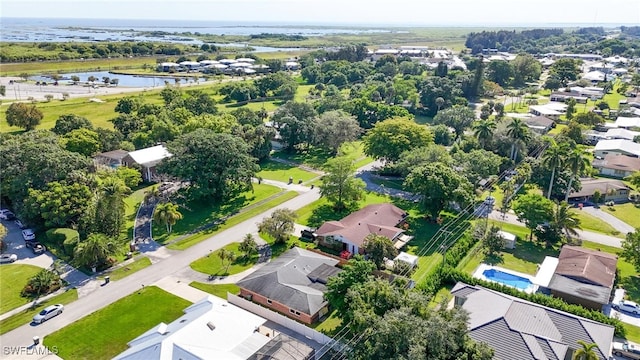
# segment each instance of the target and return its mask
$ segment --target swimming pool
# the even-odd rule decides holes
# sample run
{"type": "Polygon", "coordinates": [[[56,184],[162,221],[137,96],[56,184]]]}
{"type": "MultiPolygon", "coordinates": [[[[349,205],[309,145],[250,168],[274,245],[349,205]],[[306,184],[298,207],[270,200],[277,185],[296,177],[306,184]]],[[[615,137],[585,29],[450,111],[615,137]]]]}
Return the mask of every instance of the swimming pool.
{"type": "Polygon", "coordinates": [[[487,280],[496,282],[519,289],[525,291],[531,288],[533,284],[529,279],[516,275],[508,273],[498,270],[494,268],[488,268],[481,273],[487,280]]]}

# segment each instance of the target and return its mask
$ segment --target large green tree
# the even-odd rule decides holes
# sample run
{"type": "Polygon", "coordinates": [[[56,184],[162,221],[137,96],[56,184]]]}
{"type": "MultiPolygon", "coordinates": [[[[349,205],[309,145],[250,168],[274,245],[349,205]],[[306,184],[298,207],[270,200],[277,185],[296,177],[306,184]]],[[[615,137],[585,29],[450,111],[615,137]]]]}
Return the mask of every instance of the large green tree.
{"type": "Polygon", "coordinates": [[[37,108],[35,104],[30,104],[19,102],[14,102],[6,109],[6,120],[9,125],[23,128],[26,130],[33,130],[38,125],[39,125],[43,117],[43,113],[37,108]]]}
{"type": "Polygon", "coordinates": [[[348,308],[349,304],[346,303],[346,295],[349,289],[357,284],[364,283],[373,276],[372,273],[376,268],[375,264],[365,259],[360,255],[355,255],[348,263],[343,266],[343,271],[329,278],[327,284],[327,292],[325,292],[325,297],[333,309],[341,313],[345,312],[348,308]]]}
{"type": "Polygon", "coordinates": [[[632,264],[637,272],[640,272],[640,228],[637,228],[635,231],[627,234],[626,237],[622,242],[622,251],[620,254],[621,257],[632,264]]]}
{"type": "Polygon", "coordinates": [[[405,151],[425,146],[433,142],[433,136],[426,126],[417,124],[413,121],[406,118],[395,118],[378,123],[364,136],[363,141],[365,154],[386,161],[393,162],[397,161],[400,155],[405,151]]]}
{"type": "Polygon", "coordinates": [[[285,243],[289,240],[289,235],[294,231],[294,227],[297,214],[292,210],[284,208],[274,210],[270,216],[263,219],[258,225],[259,231],[267,234],[274,238],[277,243],[285,243]]]}
{"type": "Polygon", "coordinates": [[[568,203],[563,201],[555,205],[552,222],[561,230],[566,238],[570,241],[572,236],[578,236],[577,230],[581,229],[580,226],[580,220],[577,215],[571,211],[572,207],[568,203]]]}
{"type": "Polygon", "coordinates": [[[420,204],[433,218],[437,218],[440,212],[446,208],[449,203],[454,202],[463,207],[470,203],[473,198],[473,186],[467,179],[452,168],[442,163],[432,163],[415,168],[407,177],[404,183],[409,190],[421,196],[420,204]]]}
{"type": "Polygon", "coordinates": [[[385,258],[392,259],[397,256],[398,252],[391,240],[387,237],[373,233],[366,236],[364,240],[364,249],[367,255],[371,261],[375,264],[378,269],[382,268],[383,263],[385,258]]]}
{"type": "Polygon", "coordinates": [[[492,120],[482,120],[474,123],[473,126],[474,134],[480,143],[481,147],[486,150],[487,143],[488,145],[493,137],[493,134],[497,127],[496,123],[492,120]]]}
{"type": "Polygon", "coordinates": [[[248,145],[241,139],[228,134],[221,134],[205,129],[199,129],[181,136],[167,145],[168,149],[173,155],[158,166],[158,171],[190,182],[190,192],[195,198],[204,199],[227,199],[236,195],[240,192],[251,189],[251,179],[258,169],[254,158],[250,156],[248,145]]]}
{"type": "Polygon", "coordinates": [[[275,126],[278,130],[287,150],[293,151],[297,145],[311,143],[313,138],[313,122],[317,115],[316,112],[311,104],[302,102],[289,101],[275,111],[271,119],[275,126]]]}
{"type": "Polygon", "coordinates": [[[434,118],[434,123],[447,125],[455,130],[456,138],[460,138],[468,127],[470,127],[476,118],[474,112],[469,107],[457,105],[451,108],[440,111],[434,118]]]}
{"type": "Polygon", "coordinates": [[[85,213],[93,200],[92,190],[86,185],[81,183],[69,183],[64,182],[52,182],[47,184],[42,190],[34,189],[28,189],[28,196],[25,200],[22,212],[26,221],[34,225],[43,225],[48,228],[57,227],[70,227],[78,224],[79,220],[85,213]]]}
{"type": "Polygon", "coordinates": [[[453,159],[448,150],[443,146],[434,144],[430,144],[427,146],[418,148],[403,152],[398,160],[395,164],[395,169],[398,174],[402,176],[406,176],[415,168],[422,165],[439,162],[445,164],[453,164],[453,159]]]}
{"type": "Polygon", "coordinates": [[[108,264],[108,258],[118,253],[118,246],[114,239],[110,238],[103,234],[95,233],[97,234],[91,234],[84,240],[79,242],[74,252],[73,262],[80,266],[84,266],[90,268],[97,268],[108,264]]]}
{"type": "Polygon", "coordinates": [[[518,86],[522,86],[529,82],[533,82],[538,81],[542,72],[542,67],[540,62],[530,54],[518,54],[512,63],[513,69],[513,85],[518,86]]]}
{"type": "Polygon", "coordinates": [[[341,110],[336,110],[323,113],[315,120],[313,132],[314,144],[318,145],[329,150],[335,155],[343,143],[356,140],[362,131],[355,117],[348,114],[341,110]]]}
{"type": "Polygon", "coordinates": [[[524,122],[521,119],[515,118],[507,125],[507,135],[511,138],[512,142],[510,159],[516,161],[517,159],[519,144],[521,142],[527,142],[531,137],[530,131],[524,122]]]}
{"type": "Polygon", "coordinates": [[[55,133],[59,135],[64,135],[74,130],[84,128],[89,129],[93,129],[93,125],[88,119],[84,117],[71,114],[66,114],[60,116],[56,121],[54,128],[51,130],[55,133]]]}
{"type": "Polygon", "coordinates": [[[351,207],[364,197],[365,183],[360,179],[355,178],[354,173],[355,169],[352,158],[344,156],[329,159],[325,165],[326,174],[322,178],[321,196],[326,197],[329,202],[333,203],[334,208],[340,210],[351,207]]]}
{"type": "Polygon", "coordinates": [[[69,132],[63,136],[63,143],[65,148],[70,151],[82,154],[88,157],[93,156],[101,150],[101,144],[98,133],[92,130],[85,128],[79,128],[81,129],[76,129],[69,132]]]}
{"type": "Polygon", "coordinates": [[[544,153],[543,158],[543,164],[551,170],[551,177],[547,194],[547,198],[550,198],[552,190],[554,183],[556,172],[564,163],[566,151],[566,147],[556,144],[554,141],[544,153]]]}
{"type": "Polygon", "coordinates": [[[513,66],[510,62],[502,60],[498,60],[496,61],[491,61],[487,68],[487,79],[496,83],[504,87],[510,84],[511,79],[514,75],[514,70],[513,66]]]}
{"type": "Polygon", "coordinates": [[[112,237],[118,237],[125,223],[125,206],[126,208],[125,198],[131,191],[122,180],[115,176],[111,175],[101,181],[98,187],[95,215],[96,214],[94,225],[96,231],[112,237]]]}
{"type": "Polygon", "coordinates": [[[533,232],[539,225],[551,222],[553,218],[554,210],[554,205],[552,201],[541,195],[537,194],[526,194],[516,199],[513,203],[513,208],[518,218],[518,220],[524,222],[527,228],[530,229],[530,239],[532,238],[533,232]]]}

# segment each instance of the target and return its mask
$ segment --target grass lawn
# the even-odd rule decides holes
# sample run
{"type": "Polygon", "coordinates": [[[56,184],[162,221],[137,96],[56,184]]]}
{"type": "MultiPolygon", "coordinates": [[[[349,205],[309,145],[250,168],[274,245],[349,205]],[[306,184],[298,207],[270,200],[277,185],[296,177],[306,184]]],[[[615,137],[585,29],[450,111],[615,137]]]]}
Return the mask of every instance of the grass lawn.
{"type": "Polygon", "coordinates": [[[238,214],[229,218],[223,223],[187,237],[168,245],[168,248],[176,250],[183,250],[200,242],[205,240],[219,232],[251,218],[263,212],[298,196],[297,192],[289,191],[268,201],[264,202],[238,214]]]}
{"type": "MultiPolygon", "coordinates": [[[[316,169],[321,169],[329,158],[333,157],[333,154],[319,147],[310,147],[310,149],[290,153],[284,150],[274,152],[272,156],[284,159],[299,164],[303,164],[316,169]]],[[[337,154],[350,157],[355,161],[357,166],[362,166],[374,160],[373,159],[367,158],[364,153],[362,142],[358,141],[344,143],[340,148],[337,154]]]]}
{"type": "Polygon", "coordinates": [[[187,234],[194,230],[236,213],[245,207],[266,199],[280,192],[280,188],[264,184],[253,184],[254,192],[248,191],[241,194],[231,200],[220,203],[201,201],[193,201],[186,203],[179,203],[180,208],[179,211],[183,214],[183,219],[178,221],[173,227],[171,235],[167,233],[165,225],[157,222],[153,223],[153,238],[160,243],[165,243],[187,234]]]}
{"type": "Polygon", "coordinates": [[[237,294],[240,292],[240,288],[234,284],[209,284],[197,282],[192,282],[188,285],[190,286],[203,291],[224,299],[227,299],[227,293],[237,294]]]}
{"type": "Polygon", "coordinates": [[[0,335],[26,324],[30,323],[33,317],[45,307],[54,304],[61,304],[65,305],[78,299],[77,290],[75,289],[71,289],[61,294],[40,302],[38,304],[35,308],[30,308],[0,321],[0,335]]]}
{"type": "Polygon", "coordinates": [[[627,323],[623,323],[623,324],[625,331],[625,336],[627,340],[637,343],[640,343],[640,327],[634,326],[627,323]]]}
{"type": "MultiPolygon", "coordinates": [[[[315,201],[308,205],[297,210],[298,218],[296,222],[300,224],[312,227],[318,227],[327,220],[339,220],[353,211],[350,210],[336,211],[324,197],[315,201]]],[[[364,200],[359,203],[359,209],[367,205],[387,202],[391,202],[391,199],[387,196],[372,192],[366,192],[364,200]]]]}
{"type": "Polygon", "coordinates": [[[192,304],[188,301],[166,292],[155,286],[148,286],[109,305],[45,337],[43,343],[49,348],[56,346],[60,351],[58,356],[67,359],[109,359],[127,349],[127,343],[161,322],[168,323],[183,315],[183,309],[192,304]]]}
{"type": "Polygon", "coordinates": [[[39,267],[31,265],[7,264],[0,265],[0,279],[2,279],[2,291],[0,291],[0,313],[4,313],[27,303],[33,299],[26,297],[21,297],[20,293],[30,278],[43,269],[39,267]]]}
{"type": "Polygon", "coordinates": [[[458,268],[467,273],[471,273],[477,268],[480,263],[485,263],[502,267],[523,273],[535,275],[538,269],[537,266],[544,260],[545,256],[557,256],[559,251],[558,247],[550,248],[546,248],[544,244],[539,244],[528,240],[529,230],[524,227],[495,221],[490,221],[490,223],[500,227],[504,231],[512,233],[517,236],[517,240],[515,249],[505,249],[495,256],[489,257],[484,254],[479,243],[471,250],[469,255],[459,264],[458,268]]]}
{"type": "Polygon", "coordinates": [[[231,251],[236,255],[236,259],[229,264],[228,261],[222,262],[218,255],[219,250],[212,252],[201,258],[191,263],[190,266],[193,270],[206,274],[211,274],[216,276],[237,274],[253,266],[257,261],[259,257],[257,253],[247,258],[242,253],[239,249],[240,242],[235,242],[222,247],[225,249],[231,251]]]}
{"type": "Polygon", "coordinates": [[[151,265],[152,265],[151,260],[146,257],[142,257],[137,259],[133,262],[127,265],[118,268],[112,271],[107,274],[112,281],[118,280],[130,275],[151,265]]]}
{"type": "Polygon", "coordinates": [[[608,235],[620,237],[624,237],[623,235],[609,224],[600,219],[585,212],[580,210],[572,209],[572,211],[577,217],[580,221],[580,226],[583,230],[600,233],[608,235]]]}
{"type": "Polygon", "coordinates": [[[561,133],[563,129],[568,127],[567,125],[561,124],[557,124],[555,128],[551,129],[548,133],[548,135],[557,135],[561,133]]]}
{"type": "Polygon", "coordinates": [[[305,182],[320,176],[320,175],[302,169],[297,167],[274,161],[265,161],[260,164],[261,171],[256,174],[257,177],[288,183],[291,176],[296,184],[301,180],[305,182]]]}
{"type": "Polygon", "coordinates": [[[452,299],[451,290],[453,287],[453,285],[448,285],[446,286],[441,288],[431,299],[429,303],[429,307],[434,308],[442,303],[443,301],[447,302],[452,299]]]}
{"type": "Polygon", "coordinates": [[[632,203],[626,203],[624,204],[617,204],[612,207],[606,206],[601,206],[600,210],[604,211],[614,216],[632,226],[635,228],[640,228],[640,208],[632,203]]]}
{"type": "Polygon", "coordinates": [[[311,325],[315,330],[320,332],[329,336],[333,336],[341,326],[342,322],[341,318],[339,318],[336,309],[332,313],[322,321],[316,323],[311,325]]]}

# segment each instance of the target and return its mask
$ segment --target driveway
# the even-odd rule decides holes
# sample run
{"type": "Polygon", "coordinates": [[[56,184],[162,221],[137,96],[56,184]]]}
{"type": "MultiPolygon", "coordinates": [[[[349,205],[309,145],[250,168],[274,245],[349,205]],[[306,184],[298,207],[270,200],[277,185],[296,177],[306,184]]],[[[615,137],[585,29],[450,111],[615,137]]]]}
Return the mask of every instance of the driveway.
{"type": "MultiPolygon", "coordinates": [[[[640,316],[636,316],[632,314],[618,311],[612,308],[610,303],[604,307],[603,312],[608,316],[617,318],[621,321],[632,325],[640,327],[640,316]]],[[[618,302],[624,298],[625,290],[623,289],[616,289],[614,294],[614,298],[612,303],[618,302]]]]}
{"type": "Polygon", "coordinates": [[[614,216],[595,207],[592,206],[582,207],[582,211],[583,211],[593,216],[598,218],[611,225],[615,229],[621,233],[625,234],[636,231],[633,227],[614,216]]]}
{"type": "Polygon", "coordinates": [[[35,255],[30,249],[25,246],[25,242],[22,236],[20,228],[12,221],[2,220],[2,224],[7,228],[7,235],[5,238],[5,242],[7,245],[6,253],[17,254],[18,260],[14,263],[19,264],[27,264],[37,266],[43,268],[48,268],[53,263],[54,259],[53,255],[47,251],[47,252],[35,255]]]}

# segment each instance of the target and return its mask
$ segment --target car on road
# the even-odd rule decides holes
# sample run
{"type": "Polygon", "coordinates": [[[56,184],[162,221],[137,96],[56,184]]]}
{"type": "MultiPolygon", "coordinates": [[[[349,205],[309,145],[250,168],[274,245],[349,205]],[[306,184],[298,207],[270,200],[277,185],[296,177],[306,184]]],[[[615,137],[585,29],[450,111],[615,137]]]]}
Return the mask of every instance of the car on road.
{"type": "Polygon", "coordinates": [[[33,251],[34,254],[40,254],[45,252],[46,251],[46,247],[40,243],[39,242],[31,241],[27,241],[25,246],[33,251]]]}
{"type": "Polygon", "coordinates": [[[0,219],[7,220],[13,220],[16,218],[14,213],[7,209],[1,209],[0,212],[0,219]]]}
{"type": "Polygon", "coordinates": [[[31,241],[35,240],[35,234],[32,229],[23,229],[22,232],[23,239],[26,241],[31,241]]]}
{"type": "Polygon", "coordinates": [[[0,254],[0,263],[12,263],[16,261],[17,259],[17,255],[15,254],[0,254]]]}
{"type": "Polygon", "coordinates": [[[631,359],[640,360],[640,347],[632,344],[619,342],[613,342],[613,353],[615,356],[628,358],[631,359]]]}
{"type": "Polygon", "coordinates": [[[620,311],[631,313],[635,315],[640,315],[640,305],[632,301],[624,300],[620,301],[612,304],[612,306],[615,310],[620,311]]]}
{"type": "Polygon", "coordinates": [[[59,315],[63,312],[64,306],[61,304],[54,304],[56,305],[52,305],[45,308],[39,313],[33,317],[33,322],[39,324],[43,323],[45,321],[50,319],[55,316],[59,315]]]}
{"type": "Polygon", "coordinates": [[[14,223],[21,229],[26,229],[27,227],[21,220],[17,219],[16,219],[14,223]]]}

